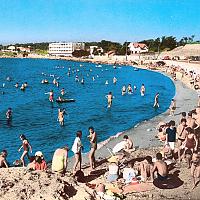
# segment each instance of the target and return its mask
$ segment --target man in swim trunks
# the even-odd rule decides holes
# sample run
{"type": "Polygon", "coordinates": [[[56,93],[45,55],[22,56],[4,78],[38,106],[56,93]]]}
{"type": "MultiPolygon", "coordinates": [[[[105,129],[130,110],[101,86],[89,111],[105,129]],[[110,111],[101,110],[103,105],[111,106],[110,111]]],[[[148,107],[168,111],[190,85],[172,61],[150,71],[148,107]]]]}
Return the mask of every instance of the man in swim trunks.
{"type": "Polygon", "coordinates": [[[187,135],[186,127],[187,127],[186,123],[186,119],[181,119],[181,124],[179,124],[177,128],[178,142],[178,147],[180,147],[185,140],[187,135]]]}
{"type": "Polygon", "coordinates": [[[133,141],[126,135],[125,134],[123,138],[124,140],[125,141],[126,141],[125,149],[123,150],[130,152],[135,151],[134,144],[133,146],[133,141]]]}
{"type": "Polygon", "coordinates": [[[52,171],[61,173],[65,173],[67,168],[68,153],[69,149],[66,145],[65,147],[61,148],[58,148],[54,153],[52,161],[52,171]]]}
{"type": "Polygon", "coordinates": [[[112,104],[112,101],[113,97],[112,92],[109,92],[108,96],[107,94],[106,97],[108,102],[108,106],[106,107],[110,108],[112,104]]]}
{"type": "Polygon", "coordinates": [[[157,172],[157,178],[162,181],[166,180],[168,175],[168,169],[167,165],[162,159],[162,155],[161,153],[157,153],[156,156],[156,160],[157,160],[154,165],[153,172],[153,174],[156,170],[157,172]]]}

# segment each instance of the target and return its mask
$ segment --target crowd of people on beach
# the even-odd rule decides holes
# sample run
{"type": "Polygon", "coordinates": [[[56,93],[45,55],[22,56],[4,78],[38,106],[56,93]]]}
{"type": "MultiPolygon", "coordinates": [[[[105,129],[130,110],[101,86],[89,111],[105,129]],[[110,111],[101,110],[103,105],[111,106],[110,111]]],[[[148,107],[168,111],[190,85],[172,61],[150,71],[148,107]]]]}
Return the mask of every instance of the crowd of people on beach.
{"type": "MultiPolygon", "coordinates": [[[[111,156],[107,159],[108,163],[107,166],[106,181],[112,183],[118,182],[119,179],[125,184],[131,184],[141,182],[153,182],[155,179],[166,183],[169,176],[171,166],[178,167],[184,160],[187,164],[187,167],[191,169],[191,175],[193,179],[193,189],[197,186],[200,180],[200,153],[199,149],[200,145],[200,100],[193,111],[192,110],[187,113],[183,111],[178,122],[171,120],[168,123],[164,122],[160,122],[157,127],[157,133],[156,137],[162,142],[162,147],[161,151],[157,152],[154,159],[148,155],[138,162],[132,160],[126,162],[126,164],[123,163],[129,155],[134,155],[135,147],[133,142],[128,135],[123,135],[123,141],[119,142],[110,152],[111,156]]],[[[49,168],[45,160],[45,157],[41,151],[37,151],[34,156],[30,156],[28,152],[32,153],[32,147],[25,135],[21,134],[20,137],[22,144],[18,151],[24,150],[19,161],[17,159],[13,165],[26,167],[25,158],[26,156],[29,160],[28,169],[37,170],[46,170],[49,168]]],[[[67,164],[69,147],[65,146],[55,150],[52,160],[51,166],[52,172],[65,173],[67,170],[67,164]]],[[[74,154],[75,159],[71,175],[76,176],[82,172],[82,154],[83,146],[81,141],[82,135],[82,131],[78,130],[73,144],[71,148],[74,154]]],[[[189,84],[195,89],[199,88],[199,84],[200,76],[194,72],[190,72],[188,73],[178,67],[172,66],[165,69],[172,76],[174,80],[177,80],[177,73],[181,73],[181,79],[189,78],[189,84]]],[[[89,133],[88,138],[90,142],[89,163],[90,167],[89,174],[98,167],[95,157],[95,153],[97,149],[97,135],[93,127],[88,128],[89,133]]],[[[0,168],[9,167],[7,160],[8,153],[7,150],[3,150],[0,155],[0,168]]],[[[60,125],[64,126],[64,119],[65,109],[58,109],[58,120],[60,125]]],[[[169,115],[174,117],[176,110],[176,100],[172,99],[169,109],[169,115]]],[[[127,89],[125,85],[122,87],[121,94],[132,93],[136,88],[132,89],[131,84],[127,85],[127,89]]],[[[106,96],[109,109],[112,105],[113,95],[110,91],[106,96]]],[[[159,92],[155,96],[153,108],[159,108],[159,92]]],[[[97,187],[97,193],[100,195],[105,192],[105,188],[102,185],[97,187]]],[[[6,113],[6,119],[12,119],[12,110],[10,107],[6,113]]],[[[54,102],[54,93],[52,89],[49,93],[49,102],[54,102]]],[[[143,83],[140,90],[141,96],[145,96],[145,87],[143,83]]],[[[61,95],[65,94],[64,88],[62,88],[61,95]]],[[[113,83],[116,84],[117,78],[113,79],[113,83]]]]}

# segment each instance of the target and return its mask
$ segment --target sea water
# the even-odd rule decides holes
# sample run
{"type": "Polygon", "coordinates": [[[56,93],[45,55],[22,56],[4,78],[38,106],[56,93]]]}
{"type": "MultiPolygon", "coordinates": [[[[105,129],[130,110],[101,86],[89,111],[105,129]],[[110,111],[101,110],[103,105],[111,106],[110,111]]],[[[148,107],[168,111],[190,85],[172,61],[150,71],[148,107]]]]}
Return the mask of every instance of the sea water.
{"type": "MultiPolygon", "coordinates": [[[[25,134],[33,148],[33,153],[40,150],[49,162],[52,158],[53,152],[58,148],[67,145],[71,147],[76,136],[76,130],[83,130],[82,142],[84,147],[84,152],[89,151],[88,131],[88,127],[93,126],[97,134],[98,142],[104,141],[111,136],[128,129],[132,127],[143,120],[147,120],[163,112],[168,108],[175,93],[175,87],[172,81],[168,77],[156,72],[144,70],[135,71],[133,67],[129,66],[118,66],[115,70],[112,65],[98,65],[91,63],[87,63],[59,60],[37,59],[0,59],[0,150],[7,149],[9,162],[19,159],[21,154],[17,151],[21,144],[19,137],[20,134],[25,134]],[[62,88],[66,91],[65,98],[77,100],[76,102],[59,104],[49,102],[47,93],[52,89],[54,91],[55,99],[59,96],[62,88]],[[137,86],[136,91],[132,94],[121,95],[121,87],[129,84],[137,86]],[[57,120],[58,112],[59,108],[66,108],[65,123],[64,127],[60,126],[57,120]],[[7,123],[5,114],[9,106],[13,111],[13,118],[11,124],[7,123]],[[111,91],[114,97],[112,107],[107,109],[107,100],[105,96],[111,91]],[[160,108],[156,110],[153,108],[154,96],[158,91],[160,94],[159,100],[160,108]],[[22,83],[27,82],[28,86],[24,92],[14,87],[17,81],[21,87],[22,83]],[[140,88],[143,83],[146,89],[145,96],[140,96],[140,88]],[[60,85],[58,89],[52,82],[54,77],[59,81],[60,85]],[[79,79],[84,78],[85,84],[74,81],[77,74],[79,79]],[[41,84],[41,79],[47,79],[50,84],[41,84]],[[117,83],[113,85],[113,77],[117,77],[117,83]],[[11,78],[11,82],[6,80],[7,76],[11,78]],[[66,75],[70,69],[71,75],[66,75]],[[107,86],[104,82],[108,81],[107,86]]],[[[69,155],[74,155],[70,150],[69,155]]]]}

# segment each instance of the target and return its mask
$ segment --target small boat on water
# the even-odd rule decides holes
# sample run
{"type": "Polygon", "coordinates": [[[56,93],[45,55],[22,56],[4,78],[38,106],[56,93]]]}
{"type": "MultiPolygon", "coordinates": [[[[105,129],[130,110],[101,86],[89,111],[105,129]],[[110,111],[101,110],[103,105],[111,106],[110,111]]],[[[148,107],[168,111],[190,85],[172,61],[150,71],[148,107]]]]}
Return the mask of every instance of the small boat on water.
{"type": "Polygon", "coordinates": [[[75,102],[75,99],[63,99],[59,100],[61,99],[56,99],[56,102],[59,103],[66,103],[75,102]]]}

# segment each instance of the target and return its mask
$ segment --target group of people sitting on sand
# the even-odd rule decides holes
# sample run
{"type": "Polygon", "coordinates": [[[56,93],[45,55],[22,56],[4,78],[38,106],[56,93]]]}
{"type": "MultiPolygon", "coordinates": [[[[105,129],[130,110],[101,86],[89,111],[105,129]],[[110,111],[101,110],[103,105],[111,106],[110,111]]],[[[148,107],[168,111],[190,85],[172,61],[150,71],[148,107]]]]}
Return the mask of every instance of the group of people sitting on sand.
{"type": "Polygon", "coordinates": [[[176,124],[175,125],[175,121],[171,120],[170,122],[166,123],[163,122],[159,123],[158,129],[158,133],[157,135],[158,139],[164,143],[164,146],[162,151],[163,157],[169,160],[169,159],[173,162],[178,161],[176,162],[180,164],[184,160],[187,164],[188,168],[191,168],[191,172],[194,179],[194,185],[198,184],[197,183],[196,179],[200,177],[200,154],[199,150],[200,138],[200,107],[198,106],[197,108],[187,113],[186,112],[182,112],[181,117],[178,123],[176,124]]]}

